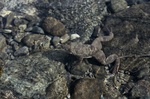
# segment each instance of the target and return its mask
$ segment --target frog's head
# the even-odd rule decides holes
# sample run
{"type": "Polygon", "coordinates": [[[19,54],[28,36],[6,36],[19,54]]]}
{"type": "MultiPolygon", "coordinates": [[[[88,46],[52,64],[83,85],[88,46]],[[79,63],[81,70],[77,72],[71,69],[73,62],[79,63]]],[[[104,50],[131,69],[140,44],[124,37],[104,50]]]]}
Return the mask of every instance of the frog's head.
{"type": "Polygon", "coordinates": [[[69,42],[65,44],[64,43],[63,48],[70,53],[74,50],[75,50],[74,47],[79,44],[75,42],[69,42]]]}

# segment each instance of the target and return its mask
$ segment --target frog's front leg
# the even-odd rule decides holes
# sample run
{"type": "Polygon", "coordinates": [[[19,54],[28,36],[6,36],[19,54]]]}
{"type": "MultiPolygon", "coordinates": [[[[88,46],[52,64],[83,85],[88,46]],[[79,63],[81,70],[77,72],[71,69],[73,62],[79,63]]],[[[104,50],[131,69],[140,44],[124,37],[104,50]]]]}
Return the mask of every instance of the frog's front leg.
{"type": "Polygon", "coordinates": [[[100,36],[95,39],[92,43],[91,46],[97,47],[99,50],[102,49],[102,45],[101,42],[104,42],[109,41],[113,39],[114,35],[111,31],[108,36],[100,36]]]}
{"type": "Polygon", "coordinates": [[[112,73],[117,73],[119,69],[120,61],[120,60],[116,54],[113,54],[109,56],[108,55],[107,59],[103,51],[101,50],[98,51],[93,55],[94,59],[95,57],[97,61],[98,60],[101,64],[105,65],[110,64],[114,62],[115,62],[115,64],[112,70],[112,73]]]}

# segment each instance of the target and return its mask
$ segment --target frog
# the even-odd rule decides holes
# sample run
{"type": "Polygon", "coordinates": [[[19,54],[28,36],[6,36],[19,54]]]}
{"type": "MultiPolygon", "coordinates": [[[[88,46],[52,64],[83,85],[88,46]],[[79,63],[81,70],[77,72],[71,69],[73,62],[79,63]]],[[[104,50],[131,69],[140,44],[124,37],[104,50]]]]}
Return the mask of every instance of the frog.
{"type": "Polygon", "coordinates": [[[93,57],[100,63],[104,65],[108,65],[114,62],[115,62],[114,66],[111,72],[114,74],[116,74],[118,72],[120,63],[120,60],[117,54],[112,54],[107,57],[106,56],[103,50],[102,49],[102,42],[107,42],[113,39],[114,37],[114,35],[112,31],[109,31],[109,35],[105,36],[107,35],[101,35],[94,39],[92,43],[91,44],[87,44],[82,42],[71,42],[68,44],[64,45],[65,50],[69,51],[69,53],[78,57],[79,61],[79,63],[81,63],[83,59],[87,58],[91,58],[93,57]]]}

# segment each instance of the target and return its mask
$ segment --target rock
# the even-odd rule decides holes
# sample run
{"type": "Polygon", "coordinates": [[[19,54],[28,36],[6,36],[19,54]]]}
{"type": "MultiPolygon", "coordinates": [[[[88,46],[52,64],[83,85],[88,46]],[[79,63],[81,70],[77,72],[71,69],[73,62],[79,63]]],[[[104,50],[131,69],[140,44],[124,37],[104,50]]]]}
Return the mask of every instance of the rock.
{"type": "Polygon", "coordinates": [[[0,15],[3,17],[5,17],[11,13],[13,12],[7,9],[3,9],[0,11],[0,15]]]}
{"type": "Polygon", "coordinates": [[[22,39],[22,41],[26,46],[31,47],[35,47],[32,49],[38,50],[36,51],[41,50],[43,49],[44,50],[45,49],[49,49],[50,45],[50,41],[51,39],[47,36],[39,34],[30,34],[26,36],[22,39]]]}
{"type": "MultiPolygon", "coordinates": [[[[17,10],[22,13],[32,16],[36,15],[37,14],[37,10],[34,6],[30,5],[21,5],[23,6],[19,6],[14,10],[17,10]]],[[[32,0],[30,0],[30,1],[31,1],[32,0]]],[[[33,1],[34,1],[35,0],[33,0],[33,1]]]]}
{"type": "MultiPolygon", "coordinates": [[[[135,98],[141,97],[141,98],[142,99],[143,96],[144,97],[149,97],[150,93],[150,81],[145,80],[142,80],[138,81],[138,82],[134,84],[134,86],[131,90],[131,97],[132,99],[135,98]]],[[[150,99],[148,98],[143,98],[144,99],[150,99]]]]}
{"type": "MultiPolygon", "coordinates": [[[[67,67],[70,73],[75,75],[81,75],[81,76],[85,76],[86,75],[86,76],[91,73],[89,72],[90,70],[92,65],[89,64],[87,64],[83,62],[84,63],[78,64],[77,62],[78,62],[78,59],[74,59],[74,62],[68,66],[67,67]],[[78,65],[76,65],[77,63],[78,65]],[[88,73],[88,74],[87,73],[88,73]],[[87,74],[87,75],[86,74],[87,74]]],[[[74,58],[74,57],[71,57],[74,58]]]]}
{"type": "MultiPolygon", "coordinates": [[[[57,77],[65,74],[66,73],[64,64],[61,63],[57,61],[51,60],[50,61],[47,57],[43,56],[41,52],[40,53],[36,53],[29,56],[20,57],[13,60],[8,61],[5,65],[3,69],[3,72],[0,78],[1,82],[0,83],[0,89],[8,89],[20,95],[18,95],[14,94],[17,96],[26,96],[30,98],[34,95],[36,94],[45,95],[45,91],[48,85],[57,80],[57,77]]],[[[21,97],[20,99],[22,99],[21,97]]]]}
{"type": "Polygon", "coordinates": [[[11,13],[8,15],[7,14],[5,27],[6,28],[10,27],[11,23],[14,18],[15,14],[13,12],[11,13]]]}
{"type": "Polygon", "coordinates": [[[150,12],[147,10],[145,9],[150,9],[150,3],[145,3],[147,4],[141,4],[134,6],[131,7],[127,9],[112,15],[107,18],[105,22],[106,22],[106,26],[111,29],[112,27],[112,32],[114,33],[114,37],[111,41],[103,43],[103,49],[107,57],[108,56],[112,54],[116,54],[120,57],[127,56],[129,57],[123,58],[121,60],[120,69],[126,70],[130,72],[131,70],[132,72],[133,68],[143,66],[149,65],[150,58],[146,57],[143,57],[139,58],[136,56],[149,55],[150,53],[150,32],[150,28],[147,27],[150,27],[149,21],[146,19],[150,17],[150,12]],[[140,18],[140,19],[137,18],[141,17],[140,18]]]}
{"type": "Polygon", "coordinates": [[[42,28],[37,26],[33,26],[35,27],[30,27],[25,30],[28,32],[30,32],[28,31],[35,33],[44,34],[44,32],[42,28]]]}
{"type": "Polygon", "coordinates": [[[20,48],[14,52],[14,56],[18,56],[27,55],[29,54],[29,51],[27,46],[24,46],[20,48]]]}
{"type": "Polygon", "coordinates": [[[18,42],[21,42],[22,39],[25,35],[25,33],[18,33],[14,36],[14,40],[18,42]]]}
{"type": "Polygon", "coordinates": [[[67,34],[63,35],[60,39],[61,44],[62,43],[66,43],[70,38],[71,37],[67,34]]]}
{"type": "Polygon", "coordinates": [[[22,24],[18,26],[19,31],[20,33],[24,33],[24,32],[27,27],[27,25],[26,24],[22,24]]]}
{"type": "Polygon", "coordinates": [[[63,77],[59,77],[55,80],[57,81],[55,81],[49,85],[46,89],[46,97],[49,99],[65,99],[65,98],[68,94],[68,90],[67,83],[66,79],[63,77]]]}
{"type": "Polygon", "coordinates": [[[13,33],[12,32],[12,30],[10,29],[3,29],[3,32],[7,34],[13,33]]]}
{"type": "Polygon", "coordinates": [[[80,79],[77,81],[76,82],[74,89],[73,87],[73,92],[74,92],[71,97],[71,99],[99,99],[101,95],[100,91],[101,89],[100,84],[101,84],[99,80],[97,79],[88,79],[84,78],[86,79],[80,79]]]}
{"type": "Polygon", "coordinates": [[[70,39],[73,40],[81,37],[79,36],[81,35],[75,34],[71,34],[71,35],[70,39]]]}
{"type": "Polygon", "coordinates": [[[43,22],[42,26],[45,31],[49,34],[55,36],[62,36],[66,34],[66,32],[67,32],[65,27],[63,23],[56,19],[52,17],[46,17],[43,22]]]}
{"type": "Polygon", "coordinates": [[[4,5],[4,4],[0,2],[0,11],[3,9],[4,5]]]}
{"type": "Polygon", "coordinates": [[[2,50],[6,45],[6,39],[1,33],[0,36],[0,53],[2,50]]]}
{"type": "Polygon", "coordinates": [[[60,43],[60,37],[54,36],[52,40],[52,42],[55,47],[59,45],[60,43]]]}
{"type": "Polygon", "coordinates": [[[4,26],[3,21],[3,17],[0,16],[0,28],[1,30],[4,26]]]}
{"type": "Polygon", "coordinates": [[[127,4],[126,0],[111,0],[111,7],[113,11],[114,12],[118,12],[127,8],[127,4]]]}
{"type": "Polygon", "coordinates": [[[128,5],[132,6],[132,5],[144,3],[149,2],[149,0],[126,0],[128,4],[128,5]]]}
{"type": "Polygon", "coordinates": [[[24,20],[26,19],[19,18],[15,18],[13,22],[14,25],[17,26],[21,25],[22,24],[28,24],[28,21],[24,20]]]}

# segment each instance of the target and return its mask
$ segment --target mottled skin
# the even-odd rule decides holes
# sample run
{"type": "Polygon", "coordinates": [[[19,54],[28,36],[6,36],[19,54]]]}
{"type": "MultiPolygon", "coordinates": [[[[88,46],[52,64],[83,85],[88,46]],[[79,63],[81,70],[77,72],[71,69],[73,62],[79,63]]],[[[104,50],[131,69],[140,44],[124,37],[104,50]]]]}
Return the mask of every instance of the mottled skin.
{"type": "Polygon", "coordinates": [[[71,42],[68,46],[67,44],[66,48],[70,53],[79,57],[80,61],[82,61],[84,57],[85,58],[89,58],[93,57],[101,63],[101,64],[106,65],[114,62],[115,60],[115,65],[112,71],[112,73],[116,73],[118,70],[120,64],[120,60],[116,54],[113,54],[107,57],[106,57],[104,52],[102,50],[102,46],[101,42],[111,41],[109,40],[113,39],[114,35],[111,31],[108,36],[100,36],[95,39],[92,43],[90,46],[90,44],[86,44],[79,42],[71,42]]]}

